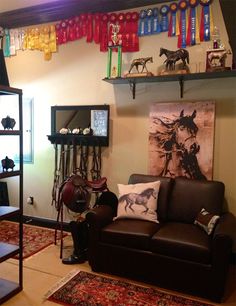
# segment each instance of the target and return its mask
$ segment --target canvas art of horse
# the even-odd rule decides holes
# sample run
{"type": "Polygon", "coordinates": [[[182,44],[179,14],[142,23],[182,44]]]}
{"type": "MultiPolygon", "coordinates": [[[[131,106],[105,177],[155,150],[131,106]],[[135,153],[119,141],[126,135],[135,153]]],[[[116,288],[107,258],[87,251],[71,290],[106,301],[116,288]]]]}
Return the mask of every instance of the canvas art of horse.
{"type": "Polygon", "coordinates": [[[126,212],[128,208],[129,209],[133,212],[134,212],[134,210],[132,206],[135,204],[140,205],[144,207],[144,211],[142,213],[146,214],[148,212],[148,208],[147,206],[149,198],[152,197],[155,199],[157,198],[157,192],[153,189],[155,188],[148,188],[139,194],[137,193],[129,193],[124,195],[119,198],[119,203],[125,202],[125,210],[126,212]]]}
{"type": "Polygon", "coordinates": [[[140,73],[141,73],[145,70],[147,73],[148,71],[148,70],[146,66],[146,65],[148,62],[153,63],[153,58],[151,57],[145,57],[147,58],[142,58],[134,59],[131,64],[129,71],[130,74],[134,67],[135,67],[137,72],[140,73]],[[141,66],[141,71],[139,70],[139,66],[141,66]]]}
{"type": "Polygon", "coordinates": [[[185,49],[179,49],[175,51],[172,51],[164,48],[160,48],[160,51],[159,56],[165,55],[166,56],[166,60],[164,61],[166,68],[166,70],[175,70],[175,66],[177,61],[181,60],[183,65],[183,68],[186,68],[188,62],[189,65],[189,52],[185,49]]]}
{"type": "Polygon", "coordinates": [[[153,138],[157,145],[159,154],[163,162],[162,170],[158,175],[162,176],[173,177],[182,176],[193,179],[206,179],[206,176],[202,173],[197,156],[200,150],[200,146],[197,140],[198,126],[194,123],[197,113],[195,109],[191,115],[185,115],[182,109],[178,118],[171,120],[168,118],[162,118],[158,117],[153,120],[158,128],[158,129],[152,133],[149,134],[149,139],[153,138]]]}

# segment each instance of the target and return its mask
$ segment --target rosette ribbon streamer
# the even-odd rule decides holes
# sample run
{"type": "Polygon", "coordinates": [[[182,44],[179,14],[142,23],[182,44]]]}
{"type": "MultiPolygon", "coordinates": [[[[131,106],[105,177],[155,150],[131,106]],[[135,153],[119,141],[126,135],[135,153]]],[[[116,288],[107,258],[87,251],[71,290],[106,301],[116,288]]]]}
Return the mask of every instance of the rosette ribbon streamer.
{"type": "Polygon", "coordinates": [[[190,9],[189,11],[188,30],[187,35],[187,39],[186,44],[190,46],[190,45],[194,45],[198,43],[199,43],[199,34],[197,14],[197,10],[196,8],[199,3],[199,0],[189,0],[190,9]]]}
{"type": "Polygon", "coordinates": [[[185,0],[181,0],[179,3],[180,15],[180,19],[179,26],[180,32],[178,38],[178,48],[186,48],[186,46],[187,28],[186,30],[187,25],[186,10],[188,6],[188,2],[185,0]]]}
{"type": "Polygon", "coordinates": [[[165,5],[163,5],[163,7],[162,5],[160,9],[161,19],[161,31],[164,32],[168,31],[169,23],[168,15],[169,11],[169,6],[165,5]]]}
{"type": "Polygon", "coordinates": [[[212,15],[210,9],[210,5],[212,1],[213,0],[200,0],[200,4],[202,5],[201,19],[200,32],[200,40],[203,41],[209,41],[210,39],[210,35],[213,24],[212,15]]]}
{"type": "Polygon", "coordinates": [[[175,36],[179,34],[178,24],[177,13],[178,7],[177,3],[171,3],[170,6],[170,12],[171,12],[169,25],[168,36],[170,37],[175,36]]]}

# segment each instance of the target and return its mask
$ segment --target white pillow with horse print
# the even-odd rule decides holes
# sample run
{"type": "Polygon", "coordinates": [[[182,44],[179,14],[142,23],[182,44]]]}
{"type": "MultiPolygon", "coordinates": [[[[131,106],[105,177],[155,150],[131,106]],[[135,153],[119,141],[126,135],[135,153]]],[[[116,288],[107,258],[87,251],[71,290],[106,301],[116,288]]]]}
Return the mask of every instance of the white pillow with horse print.
{"type": "Polygon", "coordinates": [[[118,184],[119,198],[117,213],[117,216],[113,219],[130,218],[141,219],[151,221],[158,223],[157,216],[157,204],[158,196],[160,185],[160,181],[153,181],[155,182],[141,183],[124,185],[122,184],[118,184]]]}

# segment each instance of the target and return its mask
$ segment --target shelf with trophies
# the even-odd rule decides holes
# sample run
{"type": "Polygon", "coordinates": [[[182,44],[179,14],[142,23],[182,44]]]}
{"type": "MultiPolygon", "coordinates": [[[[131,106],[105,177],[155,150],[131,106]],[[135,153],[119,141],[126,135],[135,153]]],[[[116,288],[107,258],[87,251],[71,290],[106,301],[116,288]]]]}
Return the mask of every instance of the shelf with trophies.
{"type": "Polygon", "coordinates": [[[122,68],[122,59],[121,55],[122,43],[119,39],[119,24],[112,25],[112,33],[108,48],[108,53],[107,76],[102,80],[114,85],[121,84],[128,84],[131,90],[133,99],[135,99],[136,93],[136,85],[140,83],[152,83],[177,81],[179,83],[180,93],[180,97],[183,98],[184,92],[184,82],[187,81],[205,79],[212,79],[234,77],[236,76],[236,70],[231,70],[232,62],[232,52],[225,49],[224,45],[221,42],[218,28],[215,27],[211,38],[212,42],[212,47],[206,50],[206,56],[205,67],[197,69],[193,72],[190,68],[190,62],[188,50],[182,47],[176,50],[169,50],[164,48],[160,48],[160,56],[165,55],[166,57],[162,66],[158,67],[156,76],[148,70],[149,65],[153,64],[153,56],[136,58],[131,61],[130,67],[128,73],[122,75],[121,66],[122,68]],[[117,66],[112,64],[112,55],[118,47],[118,61],[117,66]]]}

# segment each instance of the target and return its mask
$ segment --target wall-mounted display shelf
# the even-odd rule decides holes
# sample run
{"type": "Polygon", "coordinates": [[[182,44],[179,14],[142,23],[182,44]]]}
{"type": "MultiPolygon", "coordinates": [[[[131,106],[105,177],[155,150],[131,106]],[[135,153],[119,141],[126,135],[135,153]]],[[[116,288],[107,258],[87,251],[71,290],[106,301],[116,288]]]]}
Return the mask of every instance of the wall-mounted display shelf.
{"type": "Polygon", "coordinates": [[[71,145],[94,146],[109,146],[109,105],[103,104],[105,105],[78,105],[56,106],[51,106],[51,135],[48,135],[48,139],[52,144],[71,145]],[[74,134],[73,130],[79,128],[83,130],[88,127],[89,125],[93,131],[93,135],[74,134]],[[70,132],[66,134],[61,134],[60,130],[64,128],[69,129],[70,132]]]}
{"type": "Polygon", "coordinates": [[[231,77],[235,77],[236,75],[236,70],[224,70],[226,71],[208,72],[197,73],[179,74],[174,74],[157,76],[137,77],[112,78],[104,78],[103,81],[105,81],[109,83],[114,85],[121,84],[129,84],[131,88],[132,92],[133,99],[135,99],[136,89],[136,84],[143,83],[151,83],[178,81],[180,86],[180,95],[181,99],[183,97],[184,89],[184,82],[187,81],[192,80],[209,79],[213,79],[231,77]]]}
{"type": "MultiPolygon", "coordinates": [[[[23,224],[22,220],[23,210],[23,143],[22,120],[22,90],[1,85],[0,86],[0,119],[7,114],[11,116],[14,108],[16,108],[15,112],[16,128],[12,130],[5,129],[5,131],[1,125],[0,130],[0,138],[1,148],[8,147],[10,141],[6,142],[9,137],[14,141],[13,138],[16,139],[19,144],[17,149],[19,156],[19,166],[17,170],[1,170],[0,175],[0,179],[7,178],[15,176],[19,176],[19,202],[16,206],[10,206],[3,204],[0,208],[0,221],[13,217],[19,221],[19,241],[18,245],[14,245],[7,243],[0,242],[0,263],[16,255],[19,255],[18,266],[18,281],[13,281],[5,277],[3,278],[0,273],[0,304],[6,301],[22,290],[23,286],[23,257],[22,253],[23,245],[23,224]],[[15,107],[9,107],[13,105],[15,107]]],[[[1,156],[1,160],[6,156],[1,156]]]]}

